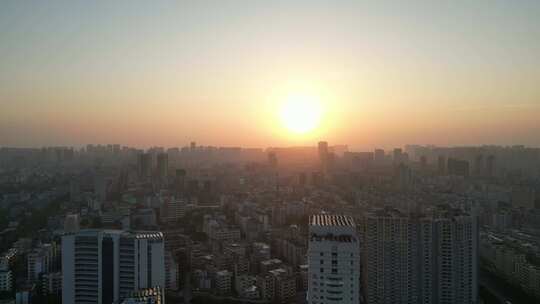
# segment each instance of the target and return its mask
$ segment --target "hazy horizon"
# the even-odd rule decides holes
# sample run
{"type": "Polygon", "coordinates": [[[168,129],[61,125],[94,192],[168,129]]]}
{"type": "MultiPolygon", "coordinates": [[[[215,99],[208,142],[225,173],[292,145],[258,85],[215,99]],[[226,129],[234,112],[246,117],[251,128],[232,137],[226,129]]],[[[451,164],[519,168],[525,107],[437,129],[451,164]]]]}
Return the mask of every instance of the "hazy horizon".
{"type": "Polygon", "coordinates": [[[80,146],[90,143],[118,143],[129,146],[181,146],[194,140],[203,145],[261,147],[314,145],[319,139],[334,144],[346,144],[353,149],[390,148],[412,143],[429,143],[440,146],[480,145],[484,144],[540,146],[540,17],[540,1],[409,1],[402,3],[387,1],[226,1],[118,1],[113,3],[76,1],[8,1],[0,3],[0,146],[80,146]],[[280,120],[280,107],[289,95],[298,93],[313,96],[321,103],[321,116],[313,130],[300,134],[289,131],[280,120]]]}
{"type": "MultiPolygon", "coordinates": [[[[447,145],[447,146],[428,144],[408,143],[403,145],[391,146],[352,146],[346,143],[336,143],[328,142],[329,147],[342,146],[346,146],[348,151],[353,152],[357,152],[372,151],[376,149],[382,149],[387,153],[391,153],[393,149],[398,148],[404,149],[407,145],[416,146],[440,148],[467,148],[490,147],[496,147],[511,148],[517,146],[523,146],[526,148],[538,149],[540,146],[532,146],[519,144],[511,145],[484,144],[470,145],[447,145]]],[[[125,145],[120,143],[87,143],[88,144],[76,145],[55,145],[33,146],[12,146],[0,145],[0,148],[29,149],[51,148],[60,147],[73,148],[77,150],[86,149],[88,145],[99,146],[115,145],[117,144],[121,147],[125,147],[143,150],[148,150],[154,148],[162,148],[166,150],[170,148],[177,148],[181,149],[190,146],[190,143],[171,145],[160,145],[138,146],[125,145]]],[[[206,147],[222,148],[260,149],[264,151],[268,149],[297,148],[312,148],[317,149],[317,142],[310,144],[307,143],[303,145],[285,145],[259,146],[225,145],[214,145],[210,143],[197,143],[197,147],[208,148],[206,147]]]]}

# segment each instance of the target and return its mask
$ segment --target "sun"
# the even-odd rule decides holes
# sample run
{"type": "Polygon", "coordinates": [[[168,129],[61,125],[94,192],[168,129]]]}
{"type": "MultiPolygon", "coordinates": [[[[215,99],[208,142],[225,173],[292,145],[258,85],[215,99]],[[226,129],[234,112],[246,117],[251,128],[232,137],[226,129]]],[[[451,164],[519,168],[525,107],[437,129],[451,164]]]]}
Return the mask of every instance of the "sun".
{"type": "Polygon", "coordinates": [[[320,124],[323,110],[322,109],[319,99],[313,96],[301,94],[290,94],[285,100],[281,108],[280,115],[282,124],[291,132],[298,134],[303,134],[308,133],[316,129],[320,124]]]}

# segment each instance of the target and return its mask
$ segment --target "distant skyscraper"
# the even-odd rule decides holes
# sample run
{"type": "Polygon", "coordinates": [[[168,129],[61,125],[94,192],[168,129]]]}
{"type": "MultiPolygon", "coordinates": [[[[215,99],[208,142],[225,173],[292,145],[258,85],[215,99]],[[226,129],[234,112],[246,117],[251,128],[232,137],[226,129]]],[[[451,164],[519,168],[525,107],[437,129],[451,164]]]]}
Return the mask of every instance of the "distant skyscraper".
{"type": "Polygon", "coordinates": [[[168,154],[166,153],[161,153],[157,155],[157,175],[160,180],[161,181],[165,181],[167,177],[168,173],[168,154]]]}
{"type": "Polygon", "coordinates": [[[307,183],[307,176],[305,172],[301,172],[300,174],[299,172],[298,179],[298,184],[301,186],[305,186],[307,183]]]}
{"type": "Polygon", "coordinates": [[[480,154],[476,156],[474,160],[474,164],[473,175],[477,177],[483,176],[485,173],[484,155],[480,154]]]}
{"type": "Polygon", "coordinates": [[[327,173],[330,172],[335,169],[336,161],[336,154],[333,152],[329,152],[327,153],[326,162],[326,171],[327,173]]]}
{"type": "Polygon", "coordinates": [[[448,175],[454,175],[458,176],[469,177],[470,173],[469,162],[465,160],[460,160],[452,158],[448,158],[447,165],[447,171],[448,175]]]}
{"type": "Polygon", "coordinates": [[[420,156],[420,166],[424,171],[427,167],[427,157],[425,155],[421,155],[423,156],[420,156]]]}
{"type": "Polygon", "coordinates": [[[385,160],[385,151],[382,149],[375,149],[374,154],[374,161],[376,165],[379,165],[384,164],[385,160]]]}
{"type": "Polygon", "coordinates": [[[404,162],[404,156],[401,148],[395,148],[393,151],[393,161],[395,165],[399,164],[404,162]]]}
{"type": "Polygon", "coordinates": [[[70,201],[73,202],[79,201],[81,198],[81,189],[79,180],[75,179],[72,179],[70,182],[70,201]]]}
{"type": "Polygon", "coordinates": [[[496,175],[495,157],[494,155],[490,155],[487,157],[486,168],[486,176],[488,177],[492,177],[496,175]]]}
{"type": "Polygon", "coordinates": [[[175,174],[175,179],[176,189],[178,194],[183,194],[185,191],[185,185],[186,179],[185,181],[186,175],[186,170],[182,169],[176,169],[175,174]]]}
{"type": "Polygon", "coordinates": [[[82,230],[78,233],[65,235],[62,239],[62,273],[63,277],[62,298],[63,303],[88,303],[107,304],[119,302],[137,290],[153,287],[165,287],[165,279],[163,236],[161,232],[148,232],[134,233],[117,230],[82,230]]]}
{"type": "Polygon", "coordinates": [[[476,218],[455,210],[441,210],[430,216],[405,215],[394,209],[385,209],[366,216],[364,227],[364,239],[363,279],[365,290],[364,295],[368,304],[396,304],[415,303],[430,304],[477,303],[478,268],[478,230],[476,218]]]}
{"type": "Polygon", "coordinates": [[[438,157],[438,172],[440,175],[444,175],[446,172],[446,160],[444,156],[440,155],[438,157]]]}
{"type": "Polygon", "coordinates": [[[328,153],[329,155],[328,147],[328,143],[325,141],[320,141],[318,144],[318,148],[319,160],[321,168],[321,171],[326,174],[328,162],[328,153]]]}
{"type": "Polygon", "coordinates": [[[139,179],[142,180],[147,180],[151,175],[152,162],[151,161],[151,155],[148,153],[142,153],[138,155],[138,171],[139,179]]]}
{"type": "Polygon", "coordinates": [[[277,156],[275,151],[270,151],[268,154],[268,163],[271,168],[277,168],[278,162],[277,156]]]}
{"type": "Polygon", "coordinates": [[[401,163],[395,167],[395,174],[394,176],[397,189],[401,190],[405,190],[410,189],[413,185],[413,174],[411,169],[407,166],[402,163],[401,163]]]}
{"type": "Polygon", "coordinates": [[[100,174],[95,175],[94,184],[94,192],[96,199],[100,201],[101,202],[105,202],[107,198],[108,188],[108,181],[106,177],[100,174]]]}
{"type": "Polygon", "coordinates": [[[120,154],[120,145],[118,144],[114,144],[113,147],[113,153],[116,155],[120,154]]]}
{"type": "Polygon", "coordinates": [[[169,222],[170,223],[175,223],[184,217],[186,212],[186,204],[183,200],[171,198],[167,198],[162,201],[160,208],[160,213],[161,221],[165,223],[169,222]]]}
{"type": "Polygon", "coordinates": [[[360,303],[360,247],[354,220],[350,216],[320,214],[311,216],[309,229],[310,237],[308,251],[308,303],[316,304],[335,303],[360,303]]]}

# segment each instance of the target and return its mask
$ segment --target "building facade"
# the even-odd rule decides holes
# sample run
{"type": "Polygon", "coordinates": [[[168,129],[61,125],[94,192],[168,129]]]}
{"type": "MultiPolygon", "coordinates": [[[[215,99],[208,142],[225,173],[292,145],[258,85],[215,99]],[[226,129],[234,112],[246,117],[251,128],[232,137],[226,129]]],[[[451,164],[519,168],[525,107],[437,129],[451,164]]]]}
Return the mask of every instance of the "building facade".
{"type": "Polygon", "coordinates": [[[360,303],[360,246],[355,224],[353,218],[348,216],[320,214],[311,216],[309,230],[308,263],[308,288],[307,299],[309,304],[346,303],[360,303]]]}
{"type": "Polygon", "coordinates": [[[478,264],[478,230],[476,218],[453,210],[448,210],[427,215],[406,215],[394,209],[387,208],[368,215],[364,222],[364,244],[363,269],[364,295],[367,303],[381,304],[392,303],[421,303],[426,304],[477,303],[478,264]]]}
{"type": "Polygon", "coordinates": [[[119,230],[82,230],[78,233],[65,235],[62,239],[62,271],[63,279],[62,298],[65,303],[88,303],[107,304],[120,301],[133,292],[145,288],[165,286],[165,274],[163,236],[161,232],[130,232],[119,230]]]}

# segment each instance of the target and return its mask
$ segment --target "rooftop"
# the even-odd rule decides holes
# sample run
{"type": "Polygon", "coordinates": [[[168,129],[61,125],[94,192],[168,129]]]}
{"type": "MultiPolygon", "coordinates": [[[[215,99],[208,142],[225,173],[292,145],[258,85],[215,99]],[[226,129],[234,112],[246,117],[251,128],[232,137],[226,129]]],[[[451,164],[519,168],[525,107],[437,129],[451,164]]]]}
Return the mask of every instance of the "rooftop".
{"type": "Polygon", "coordinates": [[[353,218],[349,216],[341,215],[340,215],[317,214],[319,215],[312,215],[310,218],[310,225],[313,226],[347,226],[354,227],[355,225],[353,218]]]}
{"type": "Polygon", "coordinates": [[[74,234],[72,235],[87,236],[94,236],[100,233],[111,235],[119,235],[135,237],[137,239],[142,239],[159,240],[163,239],[163,233],[158,231],[134,231],[126,230],[104,229],[83,229],[78,232],[74,233],[67,233],[64,235],[74,234]]]}

